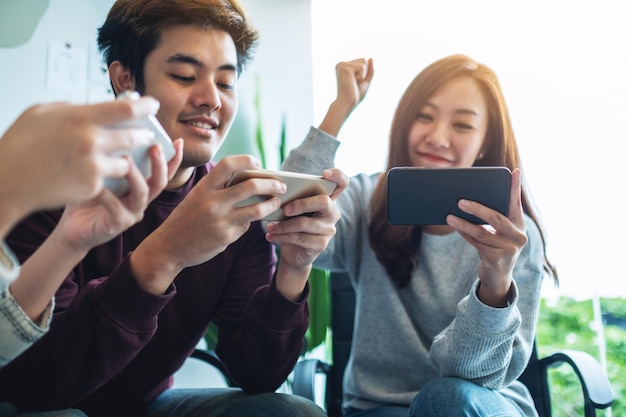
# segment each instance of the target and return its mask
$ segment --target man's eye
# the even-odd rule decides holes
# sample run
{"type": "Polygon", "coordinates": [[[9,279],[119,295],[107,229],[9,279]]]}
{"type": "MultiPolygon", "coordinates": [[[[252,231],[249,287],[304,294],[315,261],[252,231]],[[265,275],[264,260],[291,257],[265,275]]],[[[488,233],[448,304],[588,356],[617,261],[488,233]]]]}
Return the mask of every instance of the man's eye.
{"type": "Polygon", "coordinates": [[[225,90],[234,90],[235,88],[235,84],[233,83],[227,83],[221,82],[217,84],[221,87],[219,88],[221,88],[225,90]]]}
{"type": "Polygon", "coordinates": [[[174,74],[172,74],[172,78],[185,83],[190,83],[194,81],[194,78],[192,77],[183,76],[174,74]]]}

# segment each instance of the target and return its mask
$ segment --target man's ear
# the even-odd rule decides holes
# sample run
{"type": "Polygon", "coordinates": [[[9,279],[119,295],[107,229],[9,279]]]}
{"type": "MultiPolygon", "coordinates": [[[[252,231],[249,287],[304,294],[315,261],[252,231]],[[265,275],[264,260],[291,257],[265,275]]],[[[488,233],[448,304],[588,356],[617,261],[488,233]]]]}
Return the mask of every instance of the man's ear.
{"type": "Polygon", "coordinates": [[[116,96],[122,92],[127,90],[134,91],[135,87],[135,83],[133,78],[129,70],[124,67],[118,60],[113,61],[109,67],[109,76],[116,96]]]}

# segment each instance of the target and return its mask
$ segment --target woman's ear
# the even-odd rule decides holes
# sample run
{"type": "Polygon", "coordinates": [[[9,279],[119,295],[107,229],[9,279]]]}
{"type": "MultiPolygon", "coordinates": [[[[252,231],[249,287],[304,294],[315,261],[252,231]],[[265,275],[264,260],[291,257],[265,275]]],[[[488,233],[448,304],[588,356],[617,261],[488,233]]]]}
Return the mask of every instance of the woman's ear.
{"type": "Polygon", "coordinates": [[[127,90],[134,91],[135,87],[135,83],[133,78],[129,70],[124,67],[119,61],[113,61],[109,67],[109,75],[114,91],[115,96],[119,95],[122,92],[127,90]]]}

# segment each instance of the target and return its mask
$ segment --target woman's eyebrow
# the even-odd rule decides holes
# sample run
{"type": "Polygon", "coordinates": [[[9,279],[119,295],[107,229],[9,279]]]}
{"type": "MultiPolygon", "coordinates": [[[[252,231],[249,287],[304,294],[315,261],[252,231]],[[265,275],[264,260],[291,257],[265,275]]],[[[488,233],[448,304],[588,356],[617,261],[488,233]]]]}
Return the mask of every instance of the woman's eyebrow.
{"type": "Polygon", "coordinates": [[[473,116],[480,117],[480,114],[476,111],[469,109],[459,109],[455,111],[455,113],[460,114],[467,114],[473,116]]]}
{"type": "MultiPolygon", "coordinates": [[[[456,114],[464,114],[479,117],[481,116],[480,113],[474,110],[470,109],[465,109],[461,108],[463,109],[458,109],[453,112],[456,114]]],[[[426,102],[422,105],[425,107],[431,108],[434,110],[438,110],[438,107],[434,104],[430,102],[426,102]]]]}

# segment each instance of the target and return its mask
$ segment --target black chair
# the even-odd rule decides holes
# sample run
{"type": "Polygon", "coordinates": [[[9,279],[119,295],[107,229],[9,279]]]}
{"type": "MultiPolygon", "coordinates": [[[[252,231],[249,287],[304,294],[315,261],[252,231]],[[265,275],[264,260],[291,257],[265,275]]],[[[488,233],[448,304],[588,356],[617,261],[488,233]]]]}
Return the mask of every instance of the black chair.
{"type": "MultiPolygon", "coordinates": [[[[347,275],[342,273],[332,273],[330,278],[331,302],[332,354],[333,366],[329,365],[319,360],[307,359],[298,362],[294,372],[293,393],[315,401],[315,375],[321,373],[326,375],[325,405],[329,417],[341,417],[342,387],[343,374],[350,352],[354,319],[355,303],[355,295],[347,275]]],[[[529,389],[540,417],[551,417],[550,395],[547,369],[566,363],[573,368],[581,384],[584,401],[585,417],[596,417],[596,409],[606,409],[614,402],[614,393],[606,374],[595,359],[587,353],[578,351],[564,351],[539,359],[535,345],[529,364],[520,379],[529,389]]]]}
{"type": "Polygon", "coordinates": [[[226,367],[213,350],[209,350],[197,348],[192,352],[191,358],[197,359],[210,365],[214,367],[223,375],[224,381],[228,387],[238,387],[237,383],[231,378],[226,368],[226,367]]]}

